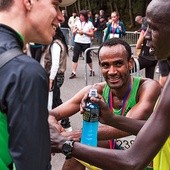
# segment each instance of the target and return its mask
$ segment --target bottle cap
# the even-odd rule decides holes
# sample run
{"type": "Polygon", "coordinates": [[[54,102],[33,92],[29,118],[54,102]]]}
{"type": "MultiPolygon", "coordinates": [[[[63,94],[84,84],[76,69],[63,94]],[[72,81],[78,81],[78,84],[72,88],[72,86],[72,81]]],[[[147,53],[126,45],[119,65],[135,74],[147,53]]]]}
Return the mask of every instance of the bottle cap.
{"type": "Polygon", "coordinates": [[[97,91],[97,89],[92,88],[91,90],[90,88],[89,97],[97,97],[98,96],[97,91]]]}

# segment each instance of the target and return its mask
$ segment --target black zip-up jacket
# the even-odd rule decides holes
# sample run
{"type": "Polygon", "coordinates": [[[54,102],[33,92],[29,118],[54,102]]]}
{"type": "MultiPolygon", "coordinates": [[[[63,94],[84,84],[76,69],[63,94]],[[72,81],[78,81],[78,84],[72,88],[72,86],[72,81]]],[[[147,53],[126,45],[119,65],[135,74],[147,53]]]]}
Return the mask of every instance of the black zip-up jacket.
{"type": "MultiPolygon", "coordinates": [[[[51,156],[50,151],[50,139],[48,121],[47,98],[48,100],[48,77],[45,71],[38,62],[33,59],[25,54],[23,54],[13,59],[0,69],[0,111],[7,114],[7,119],[9,135],[9,147],[10,153],[15,164],[17,170],[47,170],[51,169],[50,160],[51,156]]],[[[23,49],[23,43],[18,33],[17,33],[12,29],[4,25],[0,24],[0,54],[12,48],[18,48],[23,49]]]]}

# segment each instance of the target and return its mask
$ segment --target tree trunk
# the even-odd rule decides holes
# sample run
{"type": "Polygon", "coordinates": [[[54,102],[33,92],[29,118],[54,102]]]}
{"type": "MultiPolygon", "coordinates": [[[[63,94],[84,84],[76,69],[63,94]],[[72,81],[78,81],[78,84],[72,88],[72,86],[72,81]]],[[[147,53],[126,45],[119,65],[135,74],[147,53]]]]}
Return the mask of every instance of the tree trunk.
{"type": "Polygon", "coordinates": [[[113,2],[114,6],[114,11],[118,11],[119,12],[116,2],[115,1],[113,2]]]}
{"type": "Polygon", "coordinates": [[[89,0],[87,0],[88,8],[91,12],[91,5],[89,0]]]}
{"type": "Polygon", "coordinates": [[[78,0],[77,2],[78,6],[78,11],[82,10],[81,9],[81,6],[80,1],[82,0],[78,0]]]}
{"type": "Polygon", "coordinates": [[[129,12],[130,24],[129,28],[131,28],[135,26],[135,24],[133,14],[132,4],[132,0],[128,0],[129,4],[129,12]]]}
{"type": "Polygon", "coordinates": [[[112,4],[113,0],[109,0],[109,2],[110,10],[113,11],[113,7],[112,4]]]}

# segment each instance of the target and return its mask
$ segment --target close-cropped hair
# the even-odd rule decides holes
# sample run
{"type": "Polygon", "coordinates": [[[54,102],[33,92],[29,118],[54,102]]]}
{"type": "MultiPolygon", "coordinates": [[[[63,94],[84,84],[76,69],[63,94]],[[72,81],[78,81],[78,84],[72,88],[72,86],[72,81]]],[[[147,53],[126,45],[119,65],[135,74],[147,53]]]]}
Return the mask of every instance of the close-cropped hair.
{"type": "Polygon", "coordinates": [[[127,53],[127,57],[128,61],[130,60],[131,56],[131,48],[129,44],[123,40],[118,38],[112,38],[107,40],[99,47],[98,52],[98,56],[99,58],[99,54],[102,47],[110,47],[118,45],[121,45],[125,47],[127,53]]]}
{"type": "Polygon", "coordinates": [[[0,11],[5,10],[12,6],[12,5],[14,2],[14,0],[0,0],[0,11]]]}

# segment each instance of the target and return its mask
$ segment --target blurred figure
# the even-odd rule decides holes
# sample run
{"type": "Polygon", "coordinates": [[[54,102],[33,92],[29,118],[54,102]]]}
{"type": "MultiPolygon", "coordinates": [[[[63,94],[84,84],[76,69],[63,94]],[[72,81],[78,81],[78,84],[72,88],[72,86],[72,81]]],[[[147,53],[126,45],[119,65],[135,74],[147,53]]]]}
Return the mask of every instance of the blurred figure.
{"type": "Polygon", "coordinates": [[[42,44],[33,43],[29,43],[28,45],[28,49],[29,47],[31,57],[32,57],[38,61],[39,63],[41,58],[43,46],[42,44]]]}
{"type": "Polygon", "coordinates": [[[135,22],[136,22],[141,25],[140,29],[136,31],[135,30],[135,34],[137,32],[139,32],[143,29],[147,30],[145,29],[147,29],[147,24],[146,17],[138,16],[135,17],[135,22]]]}
{"type": "Polygon", "coordinates": [[[69,27],[68,22],[69,18],[68,18],[66,10],[62,10],[63,18],[64,16],[64,21],[60,24],[61,30],[62,31],[66,41],[67,46],[69,44],[69,40],[68,42],[69,38],[69,27]]]}
{"type": "Polygon", "coordinates": [[[115,38],[120,38],[126,35],[126,32],[125,27],[122,21],[120,21],[120,17],[118,12],[116,11],[115,11],[111,13],[111,16],[112,22],[108,24],[104,38],[104,41],[108,40],[106,39],[115,38]]]}
{"type": "Polygon", "coordinates": [[[167,79],[170,72],[170,67],[167,61],[168,60],[160,60],[159,62],[158,60],[159,71],[160,75],[159,80],[160,85],[163,87],[166,82],[167,79]]]}
{"type": "Polygon", "coordinates": [[[140,53],[138,57],[139,65],[140,65],[140,69],[146,68],[145,69],[145,76],[146,78],[150,78],[153,79],[154,77],[155,68],[157,64],[157,60],[156,60],[154,55],[149,52],[150,49],[151,48],[146,45],[147,43],[147,39],[145,37],[146,28],[144,26],[141,30],[141,32],[139,38],[137,42],[136,47],[137,50],[140,49],[140,53]]]}
{"type": "MultiPolygon", "coordinates": [[[[88,21],[88,14],[86,10],[82,10],[81,12],[80,10],[80,20],[76,21],[75,26],[73,32],[73,33],[75,36],[75,41],[74,39],[75,44],[73,53],[72,66],[72,72],[69,78],[70,79],[76,78],[76,72],[78,64],[78,60],[81,53],[85,51],[85,50],[91,46],[91,37],[95,36],[94,35],[94,27],[91,21],[88,21]]],[[[90,56],[90,52],[88,52],[87,55],[87,61],[86,59],[88,66],[89,64],[90,72],[90,76],[94,75],[94,70],[92,70],[92,60],[90,56]]]]}
{"type": "MultiPolygon", "coordinates": [[[[64,75],[66,70],[66,66],[68,55],[68,49],[65,38],[59,26],[56,30],[55,37],[54,35],[52,43],[47,46],[44,47],[44,51],[41,58],[40,62],[47,72],[49,76],[49,98],[53,98],[52,99],[48,101],[52,101],[52,103],[47,103],[51,106],[49,106],[49,110],[50,110],[62,104],[61,96],[60,93],[60,89],[62,85],[64,82],[64,75]]],[[[72,131],[72,129],[70,125],[69,118],[65,118],[61,120],[61,124],[66,131],[72,131]]]]}
{"type": "Polygon", "coordinates": [[[87,12],[88,12],[88,20],[92,22],[93,24],[93,20],[92,13],[89,9],[87,12]]]}
{"type": "Polygon", "coordinates": [[[100,10],[98,15],[97,13],[95,16],[94,26],[95,28],[95,35],[99,46],[103,41],[104,30],[106,27],[107,20],[104,14],[104,10],[100,10]]]}
{"type": "Polygon", "coordinates": [[[76,36],[73,35],[73,31],[75,27],[75,23],[78,19],[79,21],[79,17],[78,17],[76,12],[73,12],[71,17],[69,18],[68,23],[69,27],[71,30],[71,46],[74,47],[74,37],[76,36]]]}

